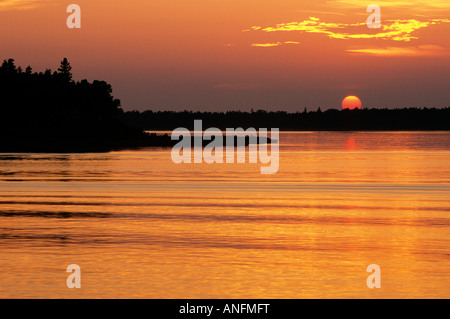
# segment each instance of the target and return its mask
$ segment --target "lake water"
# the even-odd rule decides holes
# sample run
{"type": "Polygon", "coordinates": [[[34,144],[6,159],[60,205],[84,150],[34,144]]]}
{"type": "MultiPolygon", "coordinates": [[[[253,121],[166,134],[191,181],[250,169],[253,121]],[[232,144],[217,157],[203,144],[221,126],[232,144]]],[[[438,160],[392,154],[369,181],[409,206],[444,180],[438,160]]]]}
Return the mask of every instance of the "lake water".
{"type": "Polygon", "coordinates": [[[280,168],[276,175],[260,175],[261,164],[173,164],[169,149],[148,149],[97,154],[0,154],[0,297],[70,298],[333,298],[450,297],[450,132],[282,132],[280,136],[280,168]],[[66,267],[77,263],[81,268],[81,289],[68,289],[66,267]],[[377,263],[381,268],[381,289],[368,289],[366,267],[377,263]]]}

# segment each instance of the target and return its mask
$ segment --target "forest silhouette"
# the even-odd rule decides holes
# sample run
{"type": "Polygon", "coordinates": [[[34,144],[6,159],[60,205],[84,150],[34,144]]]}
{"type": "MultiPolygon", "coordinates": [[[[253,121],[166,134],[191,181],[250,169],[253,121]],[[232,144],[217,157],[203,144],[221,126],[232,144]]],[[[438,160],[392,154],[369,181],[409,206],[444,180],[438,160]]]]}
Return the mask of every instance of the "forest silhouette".
{"type": "Polygon", "coordinates": [[[286,131],[368,131],[385,131],[450,130],[450,107],[438,109],[434,108],[373,109],[345,110],[330,109],[322,112],[320,108],[315,111],[309,111],[305,110],[301,112],[289,113],[281,111],[271,112],[260,110],[253,112],[230,111],[226,112],[200,112],[184,111],[180,112],[166,111],[146,111],[142,112],[134,111],[126,112],[124,115],[128,124],[146,130],[172,130],[178,127],[185,127],[192,130],[194,119],[202,119],[204,127],[216,127],[224,131],[227,127],[232,128],[236,127],[275,128],[286,131]]]}
{"type": "Polygon", "coordinates": [[[169,136],[158,136],[154,134],[148,134],[139,129],[126,124],[123,110],[120,107],[120,101],[112,96],[112,86],[105,82],[96,80],[91,83],[86,80],[76,82],[72,80],[71,65],[65,57],[55,73],[48,69],[44,72],[34,72],[29,65],[24,71],[21,67],[16,67],[13,59],[4,60],[0,68],[0,152],[73,152],[108,151],[116,149],[145,146],[167,146],[173,144],[169,136]]]}
{"type": "Polygon", "coordinates": [[[148,134],[144,131],[157,130],[172,130],[179,127],[193,129],[194,120],[202,119],[204,128],[215,127],[224,130],[228,128],[279,128],[285,130],[450,130],[450,107],[441,109],[432,108],[380,109],[346,110],[328,110],[304,111],[295,113],[258,111],[246,112],[237,111],[223,112],[161,111],[155,112],[150,110],[142,112],[134,111],[124,112],[120,106],[120,100],[113,97],[111,84],[96,80],[91,83],[86,80],[76,81],[72,79],[72,68],[68,60],[64,57],[57,71],[34,72],[29,65],[25,70],[16,66],[13,59],[4,60],[0,68],[0,152],[97,152],[118,149],[151,146],[170,146],[176,143],[167,135],[148,134]]]}

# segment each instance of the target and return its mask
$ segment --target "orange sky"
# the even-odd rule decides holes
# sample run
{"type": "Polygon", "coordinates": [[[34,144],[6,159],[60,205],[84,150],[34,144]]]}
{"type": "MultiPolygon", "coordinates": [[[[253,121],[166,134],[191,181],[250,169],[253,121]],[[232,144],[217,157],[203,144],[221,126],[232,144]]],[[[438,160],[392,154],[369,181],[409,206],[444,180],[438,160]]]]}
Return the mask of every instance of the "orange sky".
{"type": "Polygon", "coordinates": [[[0,22],[1,58],[15,58],[18,65],[32,65],[35,71],[42,71],[46,68],[56,69],[60,60],[66,56],[72,63],[75,79],[101,79],[112,83],[115,97],[121,98],[124,109],[221,110],[258,108],[293,111],[309,108],[339,108],[342,100],[347,94],[360,96],[364,107],[450,106],[450,48],[448,44],[450,29],[450,2],[446,0],[379,1],[341,0],[336,1],[272,0],[150,0],[107,1],[103,0],[0,0],[0,22]],[[65,22],[67,17],[66,8],[71,3],[80,4],[82,11],[82,28],[78,30],[67,29],[65,22]],[[366,7],[372,3],[380,4],[382,15],[382,29],[370,30],[365,24],[367,18],[366,7]]]}

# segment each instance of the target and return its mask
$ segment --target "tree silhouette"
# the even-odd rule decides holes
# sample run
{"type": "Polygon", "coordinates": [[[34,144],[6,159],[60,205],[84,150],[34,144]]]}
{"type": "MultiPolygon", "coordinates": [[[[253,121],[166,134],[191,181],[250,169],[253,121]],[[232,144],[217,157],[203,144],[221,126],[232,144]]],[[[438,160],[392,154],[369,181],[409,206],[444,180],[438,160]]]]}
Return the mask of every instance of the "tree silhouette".
{"type": "Polygon", "coordinates": [[[15,66],[13,59],[3,61],[0,67],[0,152],[66,152],[105,151],[124,148],[147,146],[169,146],[174,144],[168,135],[162,137],[145,133],[141,130],[125,125],[124,114],[120,106],[120,101],[112,96],[112,88],[107,82],[95,80],[91,83],[86,80],[78,82],[72,81],[71,67],[67,59],[62,60],[58,73],[46,68],[45,72],[33,73],[31,67],[27,67],[25,72],[15,66]]]}
{"type": "Polygon", "coordinates": [[[16,67],[14,61],[14,59],[3,60],[2,67],[1,67],[5,72],[6,73],[15,73],[16,71],[16,67]]]}
{"type": "Polygon", "coordinates": [[[120,101],[112,96],[112,86],[103,81],[72,81],[71,67],[67,59],[62,60],[58,73],[48,69],[43,72],[33,72],[30,66],[23,72],[15,64],[13,59],[3,60],[0,69],[0,152],[48,152],[107,151],[113,149],[147,146],[170,146],[176,143],[167,136],[148,135],[144,130],[172,130],[178,127],[185,127],[192,130],[195,119],[203,119],[203,127],[216,127],[222,130],[231,127],[279,128],[285,130],[450,130],[450,107],[441,109],[431,108],[341,110],[334,109],[289,113],[280,111],[274,112],[259,110],[251,112],[233,111],[222,113],[184,111],[180,112],[163,111],[125,112],[120,108],[120,101]]]}
{"type": "Polygon", "coordinates": [[[63,78],[68,80],[71,81],[72,79],[72,74],[71,72],[72,68],[67,58],[65,58],[61,61],[60,68],[58,68],[59,73],[63,78]]]}
{"type": "Polygon", "coordinates": [[[351,110],[344,110],[330,109],[319,112],[315,111],[290,113],[280,111],[272,112],[259,111],[249,112],[236,111],[220,112],[200,112],[184,111],[180,112],[166,111],[159,111],[155,112],[150,110],[141,112],[131,111],[125,113],[125,118],[128,125],[143,129],[148,131],[155,130],[169,131],[179,127],[184,127],[190,130],[194,129],[193,124],[195,119],[203,119],[203,127],[216,127],[222,130],[231,127],[279,128],[281,130],[305,131],[314,130],[340,131],[345,130],[393,130],[450,130],[450,107],[438,109],[434,108],[375,109],[351,110]]]}

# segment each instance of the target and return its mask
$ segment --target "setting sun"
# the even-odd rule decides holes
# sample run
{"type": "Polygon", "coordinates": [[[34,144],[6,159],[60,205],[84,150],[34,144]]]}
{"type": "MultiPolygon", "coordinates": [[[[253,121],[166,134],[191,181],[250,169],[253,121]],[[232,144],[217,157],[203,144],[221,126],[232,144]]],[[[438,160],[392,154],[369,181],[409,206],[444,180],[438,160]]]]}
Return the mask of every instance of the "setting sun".
{"type": "Polygon", "coordinates": [[[361,101],[358,97],[354,96],[347,96],[342,102],[342,108],[345,109],[349,109],[351,110],[356,109],[360,109],[362,105],[361,101]]]}

